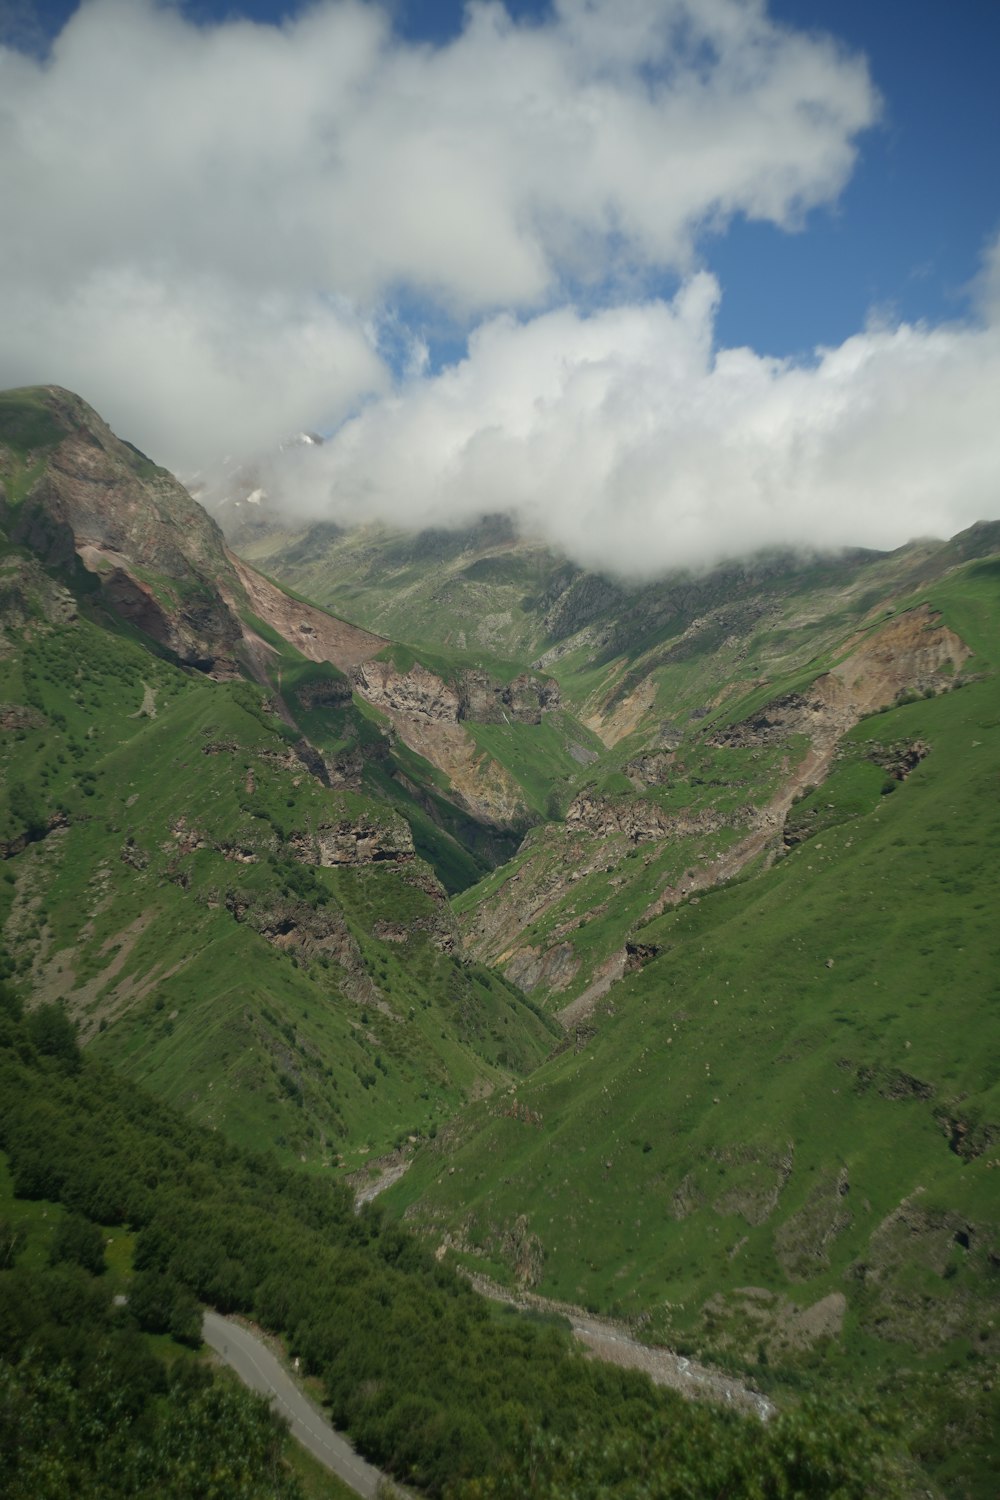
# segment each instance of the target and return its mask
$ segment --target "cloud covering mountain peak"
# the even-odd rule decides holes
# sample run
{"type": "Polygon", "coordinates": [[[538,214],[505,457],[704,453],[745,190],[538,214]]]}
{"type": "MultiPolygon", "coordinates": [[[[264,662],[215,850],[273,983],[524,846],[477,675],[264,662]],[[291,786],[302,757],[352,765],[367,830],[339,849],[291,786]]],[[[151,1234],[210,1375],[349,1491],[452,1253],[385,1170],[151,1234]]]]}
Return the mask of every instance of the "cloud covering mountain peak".
{"type": "Polygon", "coordinates": [[[984,511],[994,457],[983,393],[997,377],[992,322],[936,329],[873,326],[803,364],[713,345],[718,283],[697,266],[706,240],[740,217],[794,229],[814,206],[835,201],[852,172],[861,135],[881,108],[865,62],[827,37],[778,25],[759,0],[566,0],[518,22],[495,0],[469,4],[460,33],[443,43],[405,41],[378,4],[321,0],[278,27],[241,20],[199,25],[155,0],[84,0],[44,58],[0,48],[0,183],[6,219],[0,246],[0,384],[56,381],[79,389],[121,431],[179,471],[203,470],[225,454],[253,459],[301,428],[332,434],[324,449],[281,459],[280,488],[315,513],[445,524],[499,508],[585,561],[638,571],[768,543],[891,543],[920,530],[951,530],[984,511]],[[461,353],[429,360],[426,329],[444,330],[438,345],[461,353]]]}

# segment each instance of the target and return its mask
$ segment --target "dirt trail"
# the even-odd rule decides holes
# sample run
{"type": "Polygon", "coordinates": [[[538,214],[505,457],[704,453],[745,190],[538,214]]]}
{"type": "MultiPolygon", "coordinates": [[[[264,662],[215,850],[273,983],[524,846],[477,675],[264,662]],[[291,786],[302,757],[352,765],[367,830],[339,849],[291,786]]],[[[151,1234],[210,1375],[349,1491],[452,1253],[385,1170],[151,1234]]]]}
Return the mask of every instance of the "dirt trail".
{"type": "MultiPolygon", "coordinates": [[[[710,889],[735,877],[781,833],[787,813],[796,797],[806,786],[823,780],[836,744],[835,738],[828,745],[810,748],[803,760],[769,804],[758,812],[752,830],[717,859],[688,873],[676,886],[668,886],[644,912],[643,921],[659,915],[691,894],[710,889]]],[[[594,1011],[599,1001],[624,974],[628,954],[624,948],[604,962],[592,983],[556,1014],[562,1025],[568,1027],[586,1021],[594,1011]]]]}
{"type": "Polygon", "coordinates": [[[593,1012],[597,1003],[625,973],[626,951],[622,949],[603,964],[593,982],[578,996],[556,1013],[558,1019],[565,1029],[584,1020],[593,1012]]]}
{"type": "Polygon", "coordinates": [[[788,813],[797,796],[808,786],[821,782],[826,775],[836,744],[836,737],[831,737],[830,743],[811,746],[802,761],[769,804],[757,812],[754,825],[749,833],[710,863],[686,875],[676,887],[667,887],[645,912],[643,920],[659,915],[684,897],[699,891],[710,889],[735,877],[781,833],[788,813]]]}
{"type": "Polygon", "coordinates": [[[559,1314],[568,1320],[574,1334],[593,1357],[648,1374],[655,1384],[666,1386],[689,1398],[711,1400],[757,1416],[764,1422],[776,1413],[776,1407],[769,1399],[740,1381],[661,1346],[645,1345],[633,1337],[625,1324],[591,1314],[573,1305],[547,1299],[526,1291],[511,1292],[479,1274],[462,1270],[475,1289],[488,1298],[520,1309],[559,1314]]]}

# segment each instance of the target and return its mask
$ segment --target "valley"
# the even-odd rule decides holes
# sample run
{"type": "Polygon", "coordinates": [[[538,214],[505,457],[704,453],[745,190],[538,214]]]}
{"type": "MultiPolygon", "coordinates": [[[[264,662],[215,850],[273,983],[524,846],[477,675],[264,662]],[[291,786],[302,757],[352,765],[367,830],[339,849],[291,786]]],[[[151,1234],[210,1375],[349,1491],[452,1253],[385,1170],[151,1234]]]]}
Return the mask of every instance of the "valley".
{"type": "MultiPolygon", "coordinates": [[[[94,1067],[146,1090],[233,1150],[263,1155],[317,1192],[350,1189],[365,1206],[357,1219],[432,1276],[482,1277],[555,1330],[571,1308],[599,1343],[613,1320],[631,1339],[739,1383],[783,1413],[810,1399],[880,1413],[904,1457],[900,1493],[987,1497],[994,1468],[1000,1334],[1000,1046],[996,880],[1000,837],[1000,522],[886,553],[772,554],[637,585],[583,572],[490,516],[466,531],[405,533],[225,516],[228,537],[172,476],[115,436],[78,396],[43,386],[0,396],[0,811],[2,978],[29,1016],[58,1002],[94,1067]]],[[[387,1462],[374,1387],[366,1410],[339,1377],[341,1416],[365,1434],[366,1454],[387,1462]]],[[[447,1460],[407,1455],[401,1439],[389,1470],[440,1494],[447,1460]]],[[[233,1299],[280,1308],[274,1326],[308,1347],[304,1312],[285,1309],[272,1282],[233,1299]]],[[[187,1267],[188,1282],[205,1300],[208,1275],[187,1267]]]]}

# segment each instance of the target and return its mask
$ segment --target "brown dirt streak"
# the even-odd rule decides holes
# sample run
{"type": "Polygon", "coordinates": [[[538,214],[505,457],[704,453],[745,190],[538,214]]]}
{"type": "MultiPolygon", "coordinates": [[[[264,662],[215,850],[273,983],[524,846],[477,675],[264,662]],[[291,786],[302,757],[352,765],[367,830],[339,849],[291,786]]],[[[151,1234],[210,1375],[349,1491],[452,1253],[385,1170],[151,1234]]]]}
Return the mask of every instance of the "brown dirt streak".
{"type": "MultiPolygon", "coordinates": [[[[383,638],[331,615],[315,606],[293,599],[231,553],[227,553],[254,612],[312,661],[328,661],[345,672],[374,656],[390,643],[383,638]]],[[[234,609],[236,601],[228,601],[234,609]]]]}
{"type": "Polygon", "coordinates": [[[764,1421],[774,1414],[775,1408],[768,1399],[740,1381],[661,1346],[645,1345],[633,1337],[626,1324],[595,1316],[574,1305],[545,1298],[527,1291],[511,1292],[486,1277],[459,1267],[481,1296],[522,1309],[554,1313],[567,1318],[575,1335],[593,1357],[624,1367],[643,1371],[657,1384],[667,1386],[690,1398],[718,1401],[737,1408],[754,1412],[764,1421]]]}

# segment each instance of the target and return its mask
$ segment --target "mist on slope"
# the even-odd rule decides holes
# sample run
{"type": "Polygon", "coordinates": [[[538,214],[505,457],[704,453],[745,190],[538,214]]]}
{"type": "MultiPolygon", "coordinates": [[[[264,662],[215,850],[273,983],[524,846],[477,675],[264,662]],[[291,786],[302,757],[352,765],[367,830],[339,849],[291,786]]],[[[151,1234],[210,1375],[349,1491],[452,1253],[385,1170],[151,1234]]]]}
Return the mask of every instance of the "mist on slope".
{"type": "Polygon", "coordinates": [[[508,513],[521,533],[547,543],[585,567],[643,579],[675,567],[700,567],[774,546],[823,551],[856,546],[891,549],[921,535],[945,537],[1000,512],[1000,424],[995,420],[1000,383],[1000,320],[996,319],[996,246],[985,264],[977,321],[940,327],[872,325],[835,348],[819,350],[809,364],[767,358],[746,348],[716,350],[712,337],[719,285],[704,272],[691,278],[671,302],[646,302],[591,314],[564,307],[525,321],[500,315],[477,328],[463,360],[432,377],[415,377],[341,427],[322,448],[288,450],[270,467],[270,495],[296,516],[348,525],[375,520],[410,528],[463,526],[488,513],[508,513]]]}

